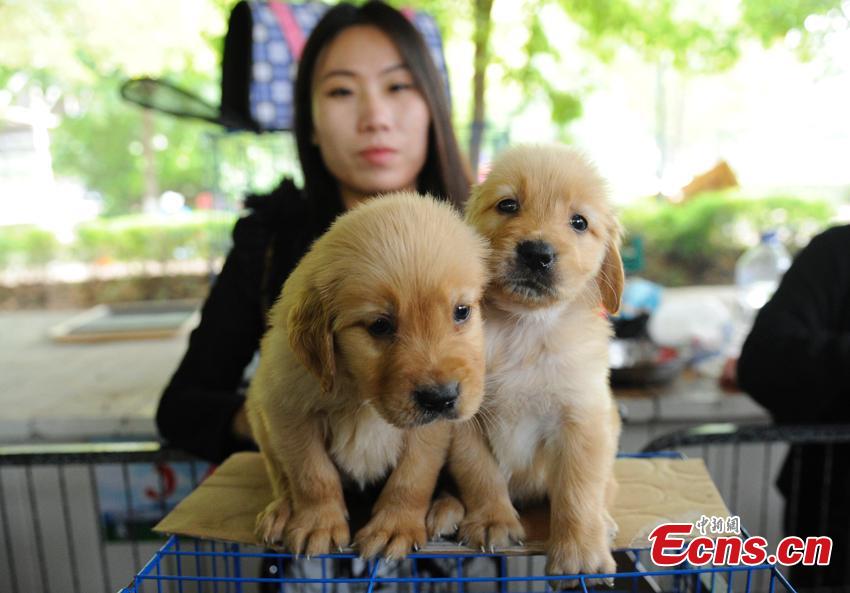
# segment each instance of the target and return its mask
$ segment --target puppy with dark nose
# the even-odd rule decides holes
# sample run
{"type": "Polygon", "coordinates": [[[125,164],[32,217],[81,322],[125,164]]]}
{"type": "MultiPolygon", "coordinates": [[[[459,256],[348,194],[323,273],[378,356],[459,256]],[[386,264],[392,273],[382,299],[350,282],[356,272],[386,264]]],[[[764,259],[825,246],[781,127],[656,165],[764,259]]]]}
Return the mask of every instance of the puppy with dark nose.
{"type": "Polygon", "coordinates": [[[342,481],[363,486],[386,480],[368,523],[354,536],[359,553],[366,558],[382,552],[395,559],[426,543],[426,512],[450,442],[450,422],[468,419],[478,410],[483,394],[484,369],[483,332],[479,304],[486,281],[486,244],[448,204],[411,192],[375,198],[340,217],[307,253],[290,276],[270,314],[270,327],[262,342],[259,368],[250,387],[247,403],[249,418],[273,485],[274,499],[257,518],[256,533],[265,544],[280,544],[297,554],[318,555],[348,544],[349,532],[342,481]]]}
{"type": "Polygon", "coordinates": [[[419,388],[414,391],[414,398],[418,406],[422,409],[424,413],[432,415],[436,417],[443,416],[451,418],[457,416],[456,406],[459,395],[460,387],[458,381],[454,381],[446,384],[442,384],[425,386],[419,388]]]}
{"type": "Polygon", "coordinates": [[[515,267],[508,277],[508,281],[514,283],[514,289],[519,292],[524,292],[531,298],[540,297],[551,293],[557,280],[555,264],[557,256],[554,247],[550,244],[541,240],[525,240],[516,245],[516,262],[515,267]]]}
{"type": "MultiPolygon", "coordinates": [[[[608,346],[611,329],[603,311],[618,311],[624,277],[619,251],[620,228],[606,194],[605,181],[581,153],[563,146],[523,146],[507,150],[495,161],[487,179],[475,189],[467,205],[467,220],[490,242],[490,281],[484,299],[487,371],[485,400],[475,420],[457,426],[450,453],[450,469],[457,480],[466,510],[458,536],[476,546],[500,547],[525,536],[511,501],[522,503],[548,497],[551,508],[546,568],[550,574],[610,573],[617,569],[608,544],[616,526],[607,510],[616,489],[613,468],[621,425],[608,382],[608,346]]],[[[429,520],[440,526],[445,522],[434,512],[429,520]]]]}

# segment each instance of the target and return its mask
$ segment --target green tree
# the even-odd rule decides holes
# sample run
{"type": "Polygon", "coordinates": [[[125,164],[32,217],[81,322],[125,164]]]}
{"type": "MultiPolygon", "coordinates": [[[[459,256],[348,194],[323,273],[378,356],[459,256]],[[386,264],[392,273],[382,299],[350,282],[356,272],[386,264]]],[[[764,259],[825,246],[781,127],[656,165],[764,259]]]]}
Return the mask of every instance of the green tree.
{"type": "MultiPolygon", "coordinates": [[[[102,195],[106,215],[118,215],[138,210],[146,188],[146,166],[143,148],[144,110],[123,101],[118,94],[118,89],[124,78],[119,74],[100,78],[86,93],[81,93],[79,112],[62,118],[61,124],[53,131],[52,149],[56,174],[79,178],[88,188],[102,195]]],[[[154,133],[152,139],[155,147],[152,164],[159,189],[177,191],[190,198],[209,186],[211,165],[205,133],[210,127],[197,123],[179,120],[169,116],[153,114],[154,133]]]]}
{"type": "Polygon", "coordinates": [[[785,0],[778,2],[767,0],[741,0],[741,26],[747,33],[760,39],[764,45],[768,45],[783,37],[790,31],[797,31],[801,37],[800,48],[804,56],[815,50],[823,40],[823,36],[831,30],[833,25],[839,29],[845,27],[850,13],[841,0],[785,0]],[[804,26],[808,18],[813,16],[827,17],[822,26],[804,26]]]}
{"type": "MultiPolygon", "coordinates": [[[[549,101],[553,122],[563,128],[581,115],[581,95],[585,89],[581,81],[573,82],[571,87],[560,86],[546,76],[539,66],[542,57],[564,60],[557,47],[558,30],[547,27],[541,16],[544,7],[555,5],[583,30],[582,46],[592,55],[603,60],[610,60],[621,47],[631,47],[650,62],[666,63],[686,74],[717,72],[732,66],[739,57],[744,40],[755,38],[768,45],[793,30],[799,31],[802,40],[801,49],[811,52],[828,27],[814,32],[805,29],[806,19],[813,15],[829,17],[835,23],[847,22],[841,0],[742,0],[737,14],[731,16],[718,11],[717,3],[705,0],[524,0],[525,57],[519,66],[509,67],[491,43],[493,1],[489,0],[472,0],[459,7],[458,18],[472,18],[474,23],[475,69],[469,152],[473,166],[477,166],[477,156],[486,119],[486,75],[490,64],[502,64],[506,80],[519,84],[526,98],[542,95],[549,101]]],[[[442,6],[440,2],[433,0],[415,3],[427,9],[442,6]]]]}
{"type": "MultiPolygon", "coordinates": [[[[5,0],[0,8],[0,90],[14,73],[25,73],[30,82],[50,94],[60,93],[59,111],[63,121],[53,136],[57,171],[78,178],[103,195],[109,213],[122,213],[137,207],[150,188],[175,189],[189,196],[204,184],[207,150],[204,146],[204,126],[156,116],[153,130],[146,130],[140,110],[120,100],[117,87],[125,77],[144,75],[165,77],[216,101],[220,49],[227,16],[236,0],[149,0],[142,4],[125,0],[81,0],[71,3],[60,0],[5,0]],[[145,151],[155,138],[165,138],[168,144],[163,150],[145,151]]],[[[743,40],[756,38],[767,44],[794,30],[799,31],[801,52],[810,54],[835,23],[847,23],[841,0],[741,0],[737,14],[721,14],[711,0],[523,0],[523,21],[515,28],[524,38],[522,61],[507,61],[492,41],[494,5],[514,0],[392,0],[393,5],[413,5],[434,14],[447,40],[467,32],[461,23],[472,23],[472,39],[475,46],[473,88],[468,109],[470,161],[476,166],[485,132],[488,76],[496,64],[504,77],[500,84],[517,84],[528,101],[541,96],[549,104],[553,123],[563,130],[581,114],[581,97],[588,89],[586,80],[553,80],[544,67],[567,59],[558,47],[560,32],[541,16],[545,8],[556,7],[582,30],[581,43],[588,54],[571,59],[610,58],[622,47],[634,48],[650,62],[667,63],[684,73],[714,72],[730,66],[737,60],[743,40]],[[821,17],[820,26],[803,26],[812,15],[821,17]]]]}
{"type": "Polygon", "coordinates": [[[141,5],[124,1],[110,2],[83,0],[73,3],[51,0],[36,3],[9,0],[0,6],[0,89],[17,73],[26,77],[28,86],[40,87],[44,94],[60,98],[56,110],[61,122],[52,135],[52,149],[56,173],[80,179],[88,188],[101,194],[108,214],[119,214],[137,209],[145,195],[170,188],[190,197],[210,182],[209,150],[204,145],[205,126],[160,115],[149,118],[147,127],[142,110],[121,100],[119,85],[130,76],[152,75],[170,78],[209,97],[216,93],[220,47],[229,2],[222,0],[182,0],[177,4],[163,0],[151,0],[141,5]]]}

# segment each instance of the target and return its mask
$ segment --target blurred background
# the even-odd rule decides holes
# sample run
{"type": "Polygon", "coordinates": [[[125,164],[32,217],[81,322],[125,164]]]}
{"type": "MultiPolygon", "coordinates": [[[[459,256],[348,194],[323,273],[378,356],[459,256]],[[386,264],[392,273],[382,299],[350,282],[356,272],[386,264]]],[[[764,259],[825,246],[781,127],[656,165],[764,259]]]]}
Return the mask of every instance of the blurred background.
{"type": "MultiPolygon", "coordinates": [[[[292,134],[285,131],[251,132],[140,107],[138,100],[215,115],[221,103],[223,46],[236,0],[3,0],[0,4],[0,408],[0,523],[2,527],[0,590],[117,590],[158,546],[149,528],[209,471],[172,450],[161,450],[153,419],[161,392],[186,349],[187,333],[230,244],[230,232],[248,193],[272,190],[284,175],[301,182],[292,134]],[[130,78],[160,81],[135,87],[135,104],[119,92],[130,78]]],[[[850,221],[850,0],[394,0],[392,4],[430,13],[441,33],[456,128],[466,157],[480,179],[498,151],[513,143],[559,141],[585,149],[608,180],[625,229],[626,294],[611,348],[612,383],[625,420],[622,451],[674,448],[664,435],[698,425],[709,440],[694,443],[733,443],[733,453],[701,444],[695,455],[704,459],[725,499],[746,524],[775,541],[781,531],[781,502],[772,485],[790,436],[759,436],[757,447],[741,447],[736,427],[769,422],[768,412],[735,389],[733,362],[755,312],[773,289],[793,254],[825,227],[850,221]]],[[[254,63],[253,79],[265,75],[254,63]]]]}
{"type": "MultiPolygon", "coordinates": [[[[734,261],[767,230],[775,230],[791,253],[822,227],[849,218],[850,174],[845,157],[850,138],[850,58],[849,3],[836,0],[590,1],[407,1],[403,4],[433,13],[443,34],[456,127],[471,163],[484,175],[489,160],[506,144],[529,141],[561,141],[584,147],[609,179],[629,236],[641,238],[640,275],[666,286],[732,283],[734,261]]],[[[0,309],[77,308],[100,302],[202,297],[227,248],[230,229],[246,192],[271,189],[283,175],[300,176],[290,133],[229,133],[222,127],[142,109],[120,98],[119,87],[127,78],[149,76],[167,80],[218,105],[222,45],[232,0],[27,2],[8,0],[0,6],[0,309]]]]}

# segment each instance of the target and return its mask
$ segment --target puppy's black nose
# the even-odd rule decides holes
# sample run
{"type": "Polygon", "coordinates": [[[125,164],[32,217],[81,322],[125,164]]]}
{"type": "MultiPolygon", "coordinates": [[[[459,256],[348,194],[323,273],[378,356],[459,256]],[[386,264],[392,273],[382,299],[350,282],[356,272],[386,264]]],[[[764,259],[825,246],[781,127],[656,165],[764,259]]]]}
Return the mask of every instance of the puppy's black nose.
{"type": "Polygon", "coordinates": [[[516,251],[522,263],[532,270],[544,272],[548,271],[554,263],[556,255],[553,247],[549,243],[539,240],[534,241],[524,241],[519,243],[516,247],[516,251]]]}
{"type": "Polygon", "coordinates": [[[417,405],[424,411],[432,413],[444,413],[453,409],[457,401],[460,389],[459,383],[457,381],[445,384],[419,386],[414,390],[413,395],[417,405]]]}

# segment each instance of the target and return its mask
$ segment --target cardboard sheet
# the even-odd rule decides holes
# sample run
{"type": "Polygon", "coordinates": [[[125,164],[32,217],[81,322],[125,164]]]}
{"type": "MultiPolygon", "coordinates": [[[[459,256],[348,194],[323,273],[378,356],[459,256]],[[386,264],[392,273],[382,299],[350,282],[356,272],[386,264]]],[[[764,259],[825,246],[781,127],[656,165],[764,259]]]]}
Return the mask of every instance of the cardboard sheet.
{"type": "MultiPolygon", "coordinates": [[[[725,518],[730,515],[701,459],[682,460],[665,458],[626,458],[617,460],[615,467],[619,489],[612,515],[618,523],[619,531],[614,543],[614,549],[648,547],[647,535],[659,524],[669,522],[697,523],[701,516],[725,518]]],[[[256,515],[271,501],[271,488],[259,453],[237,453],[224,463],[154,528],[157,532],[257,545],[253,532],[256,515]]],[[[521,511],[527,535],[526,546],[498,550],[510,554],[537,553],[541,551],[548,534],[548,509],[542,505],[521,511]]],[[[441,552],[449,549],[455,553],[465,550],[450,541],[430,542],[425,551],[441,552]]],[[[362,518],[352,520],[352,534],[361,526],[362,518]]]]}

